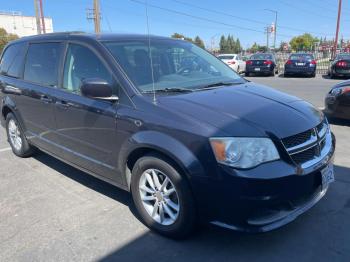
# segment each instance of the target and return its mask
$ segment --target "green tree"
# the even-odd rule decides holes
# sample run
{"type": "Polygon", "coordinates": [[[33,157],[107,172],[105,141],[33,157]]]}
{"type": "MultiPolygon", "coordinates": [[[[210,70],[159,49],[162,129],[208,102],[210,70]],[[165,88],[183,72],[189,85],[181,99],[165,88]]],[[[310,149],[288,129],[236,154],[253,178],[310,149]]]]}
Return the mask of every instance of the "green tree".
{"type": "Polygon", "coordinates": [[[236,45],[235,43],[236,49],[235,53],[236,52],[237,53],[241,53],[242,49],[242,48],[239,38],[236,39],[236,45]]]}
{"type": "Polygon", "coordinates": [[[198,46],[204,49],[205,49],[204,41],[198,36],[196,36],[194,40],[194,43],[198,46]]]}
{"type": "Polygon", "coordinates": [[[291,38],[290,44],[291,48],[295,51],[309,51],[313,49],[315,43],[319,41],[316,37],[314,37],[310,34],[309,33],[305,33],[305,34],[291,38]]]}
{"type": "Polygon", "coordinates": [[[222,53],[227,52],[228,48],[228,46],[226,38],[223,34],[220,39],[219,48],[220,46],[220,53],[222,53]]]}
{"type": "Polygon", "coordinates": [[[0,53],[1,53],[3,49],[6,45],[9,42],[13,40],[18,39],[18,36],[14,34],[11,34],[7,33],[5,29],[1,28],[0,29],[0,53]]]}
{"type": "Polygon", "coordinates": [[[235,53],[236,46],[234,45],[236,44],[234,39],[233,36],[229,35],[228,34],[227,41],[227,50],[228,48],[227,52],[230,53],[235,53]]]}

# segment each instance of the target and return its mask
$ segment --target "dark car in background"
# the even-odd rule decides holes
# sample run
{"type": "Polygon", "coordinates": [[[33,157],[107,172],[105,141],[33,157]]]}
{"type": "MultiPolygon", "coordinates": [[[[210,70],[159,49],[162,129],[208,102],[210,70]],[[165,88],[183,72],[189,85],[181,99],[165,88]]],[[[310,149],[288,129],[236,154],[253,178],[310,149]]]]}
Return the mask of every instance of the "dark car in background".
{"type": "Polygon", "coordinates": [[[337,118],[346,119],[350,120],[350,81],[347,81],[340,83],[331,88],[331,89],[328,93],[325,99],[325,113],[330,117],[337,118]]]}
{"type": "Polygon", "coordinates": [[[350,54],[348,53],[340,53],[342,54],[337,54],[334,60],[331,60],[331,62],[328,71],[328,75],[330,78],[341,77],[345,77],[349,78],[350,76],[350,54]]]}
{"type": "Polygon", "coordinates": [[[316,71],[317,63],[312,54],[304,53],[294,53],[296,54],[291,54],[285,64],[284,69],[284,75],[285,77],[293,75],[306,75],[311,77],[315,77],[316,75],[316,71]]]}
{"type": "Polygon", "coordinates": [[[260,75],[268,75],[273,76],[276,74],[278,74],[278,70],[275,55],[271,53],[256,53],[258,54],[253,54],[246,62],[246,67],[245,76],[250,76],[251,74],[260,75]]]}
{"type": "MultiPolygon", "coordinates": [[[[57,33],[22,38],[11,43],[5,48],[0,61],[0,119],[7,132],[8,140],[14,154],[20,157],[30,157],[37,148],[79,169],[130,192],[141,221],[150,228],[169,237],[180,238],[189,235],[199,222],[207,222],[230,229],[252,232],[268,231],[289,223],[314,205],[325,195],[334,177],[332,162],[335,148],[335,139],[323,113],[303,100],[245,80],[214,56],[190,42],[157,36],[71,33],[57,33]]],[[[273,61],[273,56],[260,53],[258,61],[273,61]]]]}

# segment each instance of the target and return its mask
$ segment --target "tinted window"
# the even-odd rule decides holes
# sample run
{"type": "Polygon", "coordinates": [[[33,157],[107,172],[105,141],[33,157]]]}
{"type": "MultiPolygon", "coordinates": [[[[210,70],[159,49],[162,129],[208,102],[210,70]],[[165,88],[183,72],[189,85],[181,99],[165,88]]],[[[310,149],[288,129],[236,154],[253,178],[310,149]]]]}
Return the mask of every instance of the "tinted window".
{"type": "Polygon", "coordinates": [[[0,72],[1,74],[13,77],[19,78],[22,70],[24,57],[25,48],[25,44],[24,43],[20,43],[18,44],[14,44],[9,46],[4,52],[0,65],[0,72]]]}
{"type": "Polygon", "coordinates": [[[227,56],[222,55],[218,56],[219,59],[224,60],[229,60],[234,59],[234,56],[227,56]]]}
{"type": "Polygon", "coordinates": [[[99,58],[95,55],[93,51],[86,47],[80,45],[74,44],[70,44],[67,51],[64,68],[63,88],[71,92],[75,93],[79,93],[82,80],[89,78],[99,78],[107,81],[112,84],[112,77],[111,75],[99,58]]]}
{"type": "Polygon", "coordinates": [[[250,59],[255,60],[273,60],[273,56],[270,54],[255,54],[251,56],[250,59]]]}
{"type": "Polygon", "coordinates": [[[350,54],[338,54],[336,58],[336,60],[341,59],[345,59],[350,60],[350,54]]]}
{"type": "Polygon", "coordinates": [[[314,59],[312,55],[306,54],[295,54],[291,55],[289,59],[292,60],[312,60],[314,59]]]}
{"type": "Polygon", "coordinates": [[[59,63],[62,47],[60,43],[42,43],[38,44],[30,44],[28,51],[25,65],[24,76],[24,80],[30,81],[36,83],[49,86],[57,86],[58,72],[59,63]]]}

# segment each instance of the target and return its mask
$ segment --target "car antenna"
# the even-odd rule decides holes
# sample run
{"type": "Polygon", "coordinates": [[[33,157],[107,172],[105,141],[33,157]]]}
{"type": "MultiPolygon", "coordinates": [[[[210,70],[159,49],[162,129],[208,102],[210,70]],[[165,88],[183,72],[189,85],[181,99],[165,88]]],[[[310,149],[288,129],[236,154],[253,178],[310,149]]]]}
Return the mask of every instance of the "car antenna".
{"type": "Polygon", "coordinates": [[[150,61],[151,72],[152,80],[153,101],[154,104],[157,104],[156,94],[155,89],[154,74],[153,67],[153,63],[151,47],[151,43],[150,28],[149,23],[148,6],[148,0],[145,0],[145,6],[147,26],[148,44],[148,50],[150,61]]]}

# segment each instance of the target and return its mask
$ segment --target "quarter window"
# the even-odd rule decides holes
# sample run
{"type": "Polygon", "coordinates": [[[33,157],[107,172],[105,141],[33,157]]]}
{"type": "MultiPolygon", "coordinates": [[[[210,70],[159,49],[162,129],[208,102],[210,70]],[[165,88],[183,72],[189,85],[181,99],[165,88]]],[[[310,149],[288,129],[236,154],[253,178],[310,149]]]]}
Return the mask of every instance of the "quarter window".
{"type": "Polygon", "coordinates": [[[42,43],[38,44],[30,44],[28,51],[25,65],[24,76],[24,80],[30,81],[36,83],[48,86],[57,86],[58,73],[59,63],[62,47],[60,43],[42,43]]]}
{"type": "Polygon", "coordinates": [[[99,78],[104,80],[108,82],[112,85],[112,76],[98,57],[89,48],[76,44],[69,44],[65,61],[64,69],[63,84],[63,88],[70,92],[75,93],[80,93],[80,89],[81,83],[84,79],[91,78],[99,78]]]}
{"type": "Polygon", "coordinates": [[[25,45],[24,43],[20,43],[18,44],[13,44],[6,48],[6,49],[0,63],[0,74],[8,76],[18,78],[21,76],[21,72],[23,67],[23,63],[25,50],[25,45]]]}

